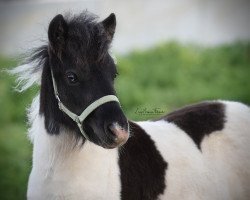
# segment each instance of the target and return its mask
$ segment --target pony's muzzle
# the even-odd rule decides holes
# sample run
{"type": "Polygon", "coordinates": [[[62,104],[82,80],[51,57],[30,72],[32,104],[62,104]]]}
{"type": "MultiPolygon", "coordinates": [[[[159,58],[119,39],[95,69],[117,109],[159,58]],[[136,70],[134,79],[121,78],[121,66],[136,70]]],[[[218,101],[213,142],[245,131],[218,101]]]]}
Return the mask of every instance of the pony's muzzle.
{"type": "Polygon", "coordinates": [[[121,127],[118,123],[113,123],[108,125],[107,124],[106,130],[107,134],[111,134],[114,141],[114,144],[110,146],[112,147],[110,148],[118,147],[116,146],[121,146],[126,143],[129,137],[129,132],[125,129],[121,127]]]}

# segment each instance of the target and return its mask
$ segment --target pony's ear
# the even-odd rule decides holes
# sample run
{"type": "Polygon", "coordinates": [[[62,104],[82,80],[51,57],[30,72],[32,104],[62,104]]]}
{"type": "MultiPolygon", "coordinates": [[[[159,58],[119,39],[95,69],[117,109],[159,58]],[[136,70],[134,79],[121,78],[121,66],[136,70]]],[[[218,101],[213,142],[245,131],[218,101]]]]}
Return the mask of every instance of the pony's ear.
{"type": "Polygon", "coordinates": [[[114,13],[111,13],[107,18],[102,21],[103,26],[110,40],[112,40],[115,32],[116,24],[116,18],[114,13]]]}
{"type": "Polygon", "coordinates": [[[65,41],[67,37],[68,28],[67,24],[65,20],[61,14],[59,14],[53,18],[49,25],[48,34],[49,41],[53,51],[55,52],[59,52],[63,49],[65,42],[65,41]]]}

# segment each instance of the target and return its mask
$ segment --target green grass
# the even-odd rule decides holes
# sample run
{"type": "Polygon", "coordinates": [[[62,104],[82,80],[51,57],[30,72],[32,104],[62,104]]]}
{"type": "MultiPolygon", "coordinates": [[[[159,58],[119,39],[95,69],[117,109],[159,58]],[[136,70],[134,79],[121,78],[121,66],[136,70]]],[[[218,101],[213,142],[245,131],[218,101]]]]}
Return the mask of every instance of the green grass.
{"type": "MultiPolygon", "coordinates": [[[[165,112],[169,112],[174,109],[187,104],[209,99],[223,99],[239,101],[250,104],[250,83],[249,79],[250,71],[250,43],[238,43],[210,48],[203,48],[193,45],[182,45],[173,42],[171,43],[163,44],[151,49],[140,51],[135,51],[125,56],[118,56],[118,68],[120,76],[117,77],[116,84],[116,89],[126,115],[131,119],[136,120],[141,120],[160,117],[159,115],[141,115],[135,112],[138,109],[145,109],[149,110],[157,108],[165,112]]],[[[21,94],[13,91],[14,82],[14,78],[2,73],[0,73],[0,151],[0,200],[21,200],[25,198],[28,177],[31,167],[31,145],[28,140],[26,134],[26,108],[31,102],[32,98],[37,91],[37,88],[29,90],[21,94]]],[[[18,64],[16,60],[0,57],[0,69],[12,67],[18,64]]]]}

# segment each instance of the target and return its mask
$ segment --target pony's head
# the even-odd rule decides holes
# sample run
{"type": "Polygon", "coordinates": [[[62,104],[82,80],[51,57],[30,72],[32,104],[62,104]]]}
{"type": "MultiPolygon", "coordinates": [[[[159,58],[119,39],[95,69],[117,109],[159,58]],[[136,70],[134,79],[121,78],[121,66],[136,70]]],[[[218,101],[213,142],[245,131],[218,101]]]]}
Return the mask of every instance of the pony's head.
{"type": "MultiPolygon", "coordinates": [[[[74,114],[79,115],[93,102],[107,95],[116,95],[114,87],[114,81],[117,74],[116,66],[108,50],[114,35],[116,24],[116,19],[114,13],[101,22],[97,22],[94,16],[86,12],[77,16],[69,17],[64,17],[60,15],[55,16],[49,24],[48,35],[49,41],[47,45],[41,49],[34,55],[33,59],[39,57],[43,60],[43,65],[41,82],[40,103],[40,114],[44,116],[46,129],[49,134],[59,134],[61,128],[65,128],[75,133],[84,139],[84,138],[77,124],[64,112],[59,109],[57,100],[54,93],[54,89],[52,79],[53,75],[61,102],[74,114]]],[[[110,101],[101,105],[92,111],[82,123],[82,128],[90,141],[105,148],[113,148],[121,145],[125,143],[129,136],[129,129],[127,120],[118,102],[114,101],[110,101]]]]}

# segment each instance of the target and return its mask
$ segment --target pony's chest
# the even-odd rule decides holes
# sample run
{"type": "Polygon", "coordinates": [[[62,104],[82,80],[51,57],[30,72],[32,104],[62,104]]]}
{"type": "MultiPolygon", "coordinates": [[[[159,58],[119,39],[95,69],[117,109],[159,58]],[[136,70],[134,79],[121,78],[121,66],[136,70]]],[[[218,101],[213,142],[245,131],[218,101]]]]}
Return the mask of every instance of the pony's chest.
{"type": "Polygon", "coordinates": [[[63,173],[63,171],[55,175],[54,180],[50,182],[51,189],[47,190],[51,195],[59,197],[64,197],[67,199],[81,199],[92,200],[98,199],[102,200],[109,199],[119,199],[120,193],[120,183],[118,174],[117,174],[112,171],[104,170],[105,166],[101,171],[97,170],[93,165],[91,170],[81,169],[87,171],[83,171],[77,173],[73,172],[67,172],[63,173]]]}
{"type": "Polygon", "coordinates": [[[79,154],[67,159],[67,158],[62,161],[58,159],[55,164],[46,170],[38,170],[35,165],[30,176],[28,196],[35,197],[29,199],[68,199],[72,200],[77,199],[85,200],[90,200],[120,199],[120,173],[117,158],[118,157],[117,152],[111,151],[107,152],[95,152],[96,150],[92,149],[92,154],[85,155],[85,153],[79,154]],[[97,156],[92,156],[94,152],[97,156]]]}

